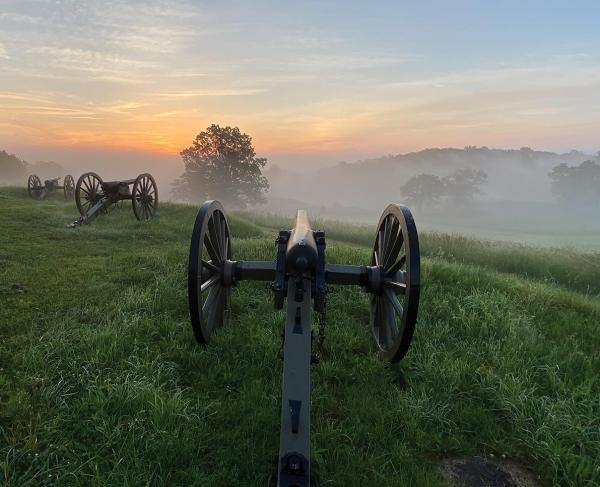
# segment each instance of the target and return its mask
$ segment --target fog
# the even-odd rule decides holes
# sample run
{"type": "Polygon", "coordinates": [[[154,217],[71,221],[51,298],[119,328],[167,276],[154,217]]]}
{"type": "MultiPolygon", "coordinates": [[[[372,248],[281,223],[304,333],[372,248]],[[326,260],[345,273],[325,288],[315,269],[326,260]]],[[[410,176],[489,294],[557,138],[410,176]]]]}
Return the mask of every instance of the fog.
{"type": "MultiPolygon", "coordinates": [[[[341,155],[266,154],[268,162],[264,172],[270,184],[266,203],[251,210],[292,216],[297,208],[306,208],[311,216],[375,225],[382,210],[389,202],[406,203],[401,187],[414,175],[431,174],[442,178],[453,174],[456,170],[468,168],[485,171],[488,179],[470,205],[455,205],[443,200],[433,207],[422,209],[410,204],[420,230],[458,233],[539,245],[566,246],[584,249],[600,249],[600,212],[598,207],[566,207],[558,203],[552,194],[549,173],[558,164],[578,165],[587,160],[600,162],[600,155],[574,151],[562,154],[525,148],[508,150],[479,147],[469,147],[462,149],[426,149],[421,151],[359,160],[353,159],[351,154],[342,154],[348,162],[341,162],[341,155]]],[[[9,150],[30,163],[52,160],[57,162],[76,178],[85,171],[95,171],[105,180],[133,178],[142,172],[151,172],[157,181],[161,200],[173,199],[172,182],[182,174],[184,168],[179,155],[122,150],[80,150],[39,146],[9,150]]]]}
{"type": "Polygon", "coordinates": [[[577,151],[560,154],[523,148],[516,150],[509,150],[470,147],[463,149],[429,149],[417,152],[354,162],[344,162],[320,169],[283,167],[272,161],[265,172],[271,185],[269,201],[262,210],[291,213],[296,206],[308,207],[311,214],[317,216],[375,224],[381,211],[390,202],[403,203],[405,198],[400,189],[412,176],[425,173],[445,177],[460,169],[470,168],[485,171],[488,181],[481,187],[481,191],[470,205],[457,205],[442,201],[437,206],[424,210],[412,206],[419,228],[426,230],[468,234],[486,238],[508,240],[539,245],[566,246],[588,249],[600,249],[600,221],[598,207],[566,207],[557,202],[551,191],[551,181],[547,173],[560,163],[577,166],[586,160],[600,162],[599,154],[588,154],[577,151]]]}

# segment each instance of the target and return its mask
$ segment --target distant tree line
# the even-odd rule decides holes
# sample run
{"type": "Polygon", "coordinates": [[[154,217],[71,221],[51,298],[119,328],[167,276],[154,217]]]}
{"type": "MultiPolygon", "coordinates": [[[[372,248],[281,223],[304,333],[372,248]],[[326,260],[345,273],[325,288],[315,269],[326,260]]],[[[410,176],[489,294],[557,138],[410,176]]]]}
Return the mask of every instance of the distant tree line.
{"type": "MultiPolygon", "coordinates": [[[[484,171],[466,168],[458,170],[449,176],[441,177],[431,174],[422,174],[411,177],[400,189],[401,194],[408,205],[420,210],[434,209],[442,203],[460,206],[467,206],[473,202],[477,194],[482,193],[481,188],[487,181],[487,175],[484,171]]],[[[548,175],[551,181],[552,194],[558,202],[568,207],[587,208],[600,208],[600,164],[591,160],[586,160],[580,164],[572,166],[562,163],[554,167],[548,175]]],[[[527,152],[525,147],[522,151],[527,152]]]]}
{"type": "Polygon", "coordinates": [[[482,170],[466,168],[457,170],[453,174],[441,178],[432,174],[422,174],[411,177],[400,189],[401,194],[407,204],[421,210],[433,209],[443,201],[447,204],[458,206],[465,206],[472,203],[476,195],[482,192],[481,188],[488,180],[487,174],[482,170]]]}
{"type": "Polygon", "coordinates": [[[64,176],[66,171],[61,165],[55,162],[39,162],[31,164],[21,159],[14,154],[10,154],[3,149],[0,153],[0,183],[7,184],[17,184],[22,185],[26,180],[29,174],[35,173],[42,178],[46,178],[64,176]]]}

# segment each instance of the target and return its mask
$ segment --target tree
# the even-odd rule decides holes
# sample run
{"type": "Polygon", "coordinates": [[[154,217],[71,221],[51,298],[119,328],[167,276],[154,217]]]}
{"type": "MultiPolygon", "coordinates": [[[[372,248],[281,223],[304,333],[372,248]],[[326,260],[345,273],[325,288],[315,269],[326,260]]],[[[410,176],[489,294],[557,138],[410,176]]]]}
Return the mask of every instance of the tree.
{"type": "Polygon", "coordinates": [[[468,168],[456,170],[452,175],[443,178],[442,181],[444,188],[444,193],[450,202],[460,205],[466,205],[473,201],[476,194],[481,193],[480,187],[487,182],[487,175],[484,171],[468,168]]]}
{"type": "Polygon", "coordinates": [[[443,195],[444,189],[444,185],[439,177],[431,174],[422,174],[412,177],[400,188],[400,192],[405,199],[407,204],[415,206],[417,209],[422,210],[433,207],[443,195]]]}
{"type": "Polygon", "coordinates": [[[571,206],[591,206],[595,207],[600,205],[600,165],[590,160],[586,160],[578,166],[569,166],[565,163],[555,166],[549,174],[549,176],[552,181],[552,192],[559,202],[571,206]]]}
{"type": "Polygon", "coordinates": [[[180,153],[186,170],[179,179],[173,183],[175,197],[195,201],[209,199],[217,199],[229,206],[243,208],[250,204],[265,202],[264,194],[269,188],[268,180],[263,176],[261,170],[266,164],[266,158],[258,158],[252,144],[251,137],[240,132],[239,128],[224,127],[214,124],[198,134],[190,147],[180,153]]]}
{"type": "Polygon", "coordinates": [[[7,153],[4,149],[0,153],[0,181],[7,183],[23,183],[27,176],[27,163],[16,156],[16,155],[7,153]]]}

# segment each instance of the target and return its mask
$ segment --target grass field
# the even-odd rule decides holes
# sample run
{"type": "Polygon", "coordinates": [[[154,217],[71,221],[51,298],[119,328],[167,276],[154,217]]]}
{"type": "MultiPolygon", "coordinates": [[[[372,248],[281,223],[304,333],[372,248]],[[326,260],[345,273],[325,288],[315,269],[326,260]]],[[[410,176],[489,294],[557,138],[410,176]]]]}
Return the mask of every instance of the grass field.
{"type": "MultiPolygon", "coordinates": [[[[196,207],[164,204],[155,222],[137,223],[128,204],[81,229],[64,228],[77,217],[75,206],[57,196],[41,203],[27,198],[25,190],[1,188],[0,193],[0,484],[11,486],[44,485],[196,485],[200,486],[265,485],[278,449],[281,362],[277,358],[283,314],[273,310],[271,295],[263,283],[242,283],[234,290],[231,320],[205,351],[194,343],[187,313],[186,274],[188,245],[196,207]]],[[[438,469],[444,459],[470,455],[488,455],[527,468],[541,485],[600,485],[600,254],[584,254],[562,249],[539,249],[438,234],[422,234],[422,289],[420,315],[412,347],[402,364],[390,366],[375,355],[368,324],[366,297],[359,289],[337,287],[329,297],[325,360],[313,369],[312,418],[312,449],[324,486],[449,485],[438,469]]],[[[273,259],[275,229],[290,225],[287,219],[240,213],[230,216],[235,259],[273,259]]],[[[328,236],[328,262],[363,264],[368,261],[373,228],[314,221],[328,236]]]]}

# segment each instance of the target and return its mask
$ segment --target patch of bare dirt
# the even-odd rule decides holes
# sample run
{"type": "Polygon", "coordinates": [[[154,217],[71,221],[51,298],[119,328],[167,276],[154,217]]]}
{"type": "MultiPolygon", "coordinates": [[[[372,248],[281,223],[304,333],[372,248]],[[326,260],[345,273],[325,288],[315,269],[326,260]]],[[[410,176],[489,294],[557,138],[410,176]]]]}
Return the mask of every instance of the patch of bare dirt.
{"type": "Polygon", "coordinates": [[[469,487],[541,487],[542,485],[533,475],[520,466],[506,461],[498,462],[489,458],[478,456],[472,456],[447,460],[443,462],[441,467],[442,475],[445,479],[453,481],[458,485],[469,487]]]}

